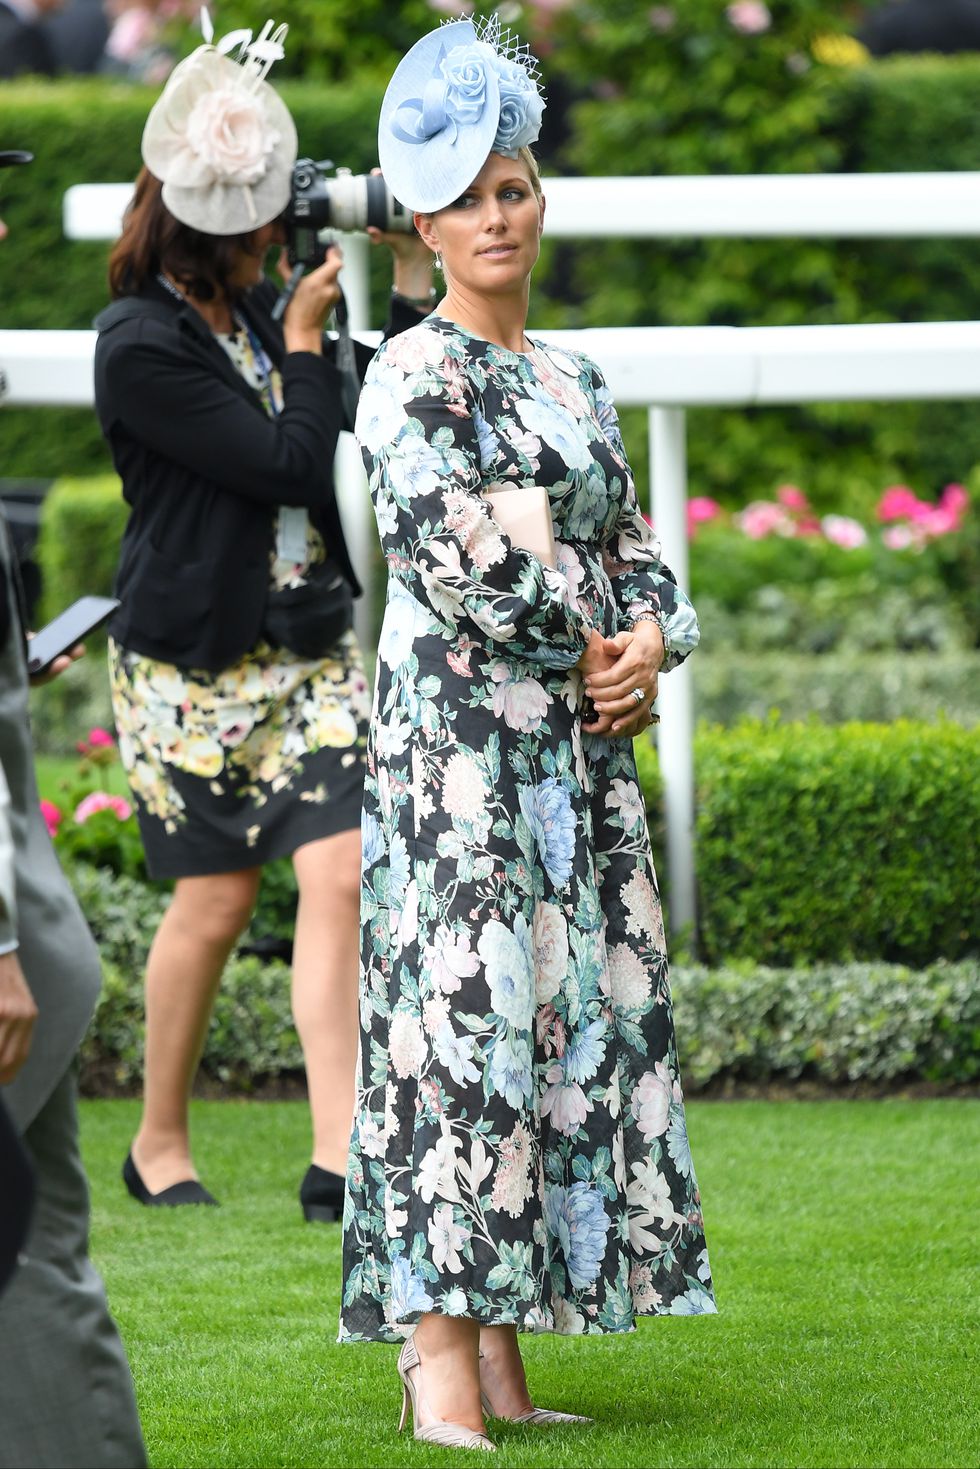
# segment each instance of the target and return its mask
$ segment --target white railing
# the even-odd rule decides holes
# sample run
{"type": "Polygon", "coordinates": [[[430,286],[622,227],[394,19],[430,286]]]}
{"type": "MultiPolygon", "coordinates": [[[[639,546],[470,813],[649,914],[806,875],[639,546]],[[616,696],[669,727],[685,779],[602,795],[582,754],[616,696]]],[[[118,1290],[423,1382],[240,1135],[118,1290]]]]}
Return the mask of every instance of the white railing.
{"type": "MultiPolygon", "coordinates": [[[[824,401],[980,398],[980,323],[939,324],[766,328],[645,328],[541,333],[547,340],[583,349],[601,365],[618,405],[649,408],[652,513],[669,564],[683,587],[688,583],[685,408],[710,405],[738,407],[824,401]]],[[[931,238],[980,236],[980,172],[906,174],[719,176],[545,180],[548,235],[568,238],[633,237],[931,238]]],[[[693,708],[689,668],[683,667],[662,680],[658,745],[663,773],[673,925],[680,928],[695,918],[693,708]]],[[[0,332],[0,366],[7,374],[10,404],[90,404],[93,335],[86,332],[0,332]]],[[[64,196],[65,233],[74,239],[115,238],[132,185],[77,185],[64,196]]],[[[366,567],[373,528],[356,446],[343,434],[338,459],[338,488],[355,563],[366,567]]],[[[368,246],[364,236],[344,237],[344,282],[354,330],[366,341],[378,339],[367,332],[368,246]]]]}

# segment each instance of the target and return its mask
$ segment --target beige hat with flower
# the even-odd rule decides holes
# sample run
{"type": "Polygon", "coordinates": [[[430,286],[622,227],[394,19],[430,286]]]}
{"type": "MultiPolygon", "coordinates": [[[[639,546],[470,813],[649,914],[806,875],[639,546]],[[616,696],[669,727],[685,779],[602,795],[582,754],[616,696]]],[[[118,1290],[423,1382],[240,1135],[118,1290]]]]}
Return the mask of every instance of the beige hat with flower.
{"type": "Polygon", "coordinates": [[[295,125],[283,101],[265,79],[273,62],[282,58],[287,27],[269,21],[255,40],[249,30],[234,31],[214,44],[209,17],[201,12],[206,43],[176,66],[147,119],[142,139],[142,156],[148,170],[162,182],[162,201],[180,222],[205,233],[220,236],[243,234],[272,221],[283,211],[290,197],[292,172],[298,151],[295,125]]]}

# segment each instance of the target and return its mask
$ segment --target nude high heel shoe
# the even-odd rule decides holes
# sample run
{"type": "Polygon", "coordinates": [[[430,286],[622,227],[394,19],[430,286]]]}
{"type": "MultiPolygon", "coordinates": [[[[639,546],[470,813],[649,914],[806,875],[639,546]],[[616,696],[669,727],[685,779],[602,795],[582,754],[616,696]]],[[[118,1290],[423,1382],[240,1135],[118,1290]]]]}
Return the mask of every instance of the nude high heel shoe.
{"type": "Polygon", "coordinates": [[[397,1367],[403,1386],[403,1399],[398,1431],[404,1430],[410,1401],[412,1409],[414,1439],[445,1447],[473,1449],[493,1452],[497,1447],[485,1433],[480,1433],[460,1424],[438,1420],[424,1426],[419,1426],[419,1400],[425,1401],[420,1359],[412,1337],[405,1341],[399,1354],[397,1367]]]}
{"type": "MultiPolygon", "coordinates": [[[[505,1418],[495,1411],[486,1391],[481,1391],[481,1398],[484,1411],[488,1416],[499,1418],[503,1421],[533,1426],[548,1427],[579,1424],[578,1425],[590,1424],[595,1421],[590,1417],[534,1407],[524,1413],[512,1418],[505,1418]]],[[[486,1360],[482,1351],[480,1355],[481,1364],[486,1360]]]]}

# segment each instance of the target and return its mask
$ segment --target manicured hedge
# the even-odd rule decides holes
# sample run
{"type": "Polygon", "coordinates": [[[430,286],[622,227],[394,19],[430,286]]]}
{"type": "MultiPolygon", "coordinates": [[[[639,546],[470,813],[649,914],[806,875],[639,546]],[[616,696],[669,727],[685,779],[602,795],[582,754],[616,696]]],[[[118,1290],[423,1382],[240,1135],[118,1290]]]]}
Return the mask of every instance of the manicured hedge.
{"type": "Polygon", "coordinates": [[[700,946],[703,959],[715,965],[741,956],[775,964],[875,958],[923,966],[939,956],[955,959],[980,949],[980,877],[977,836],[980,831],[980,731],[946,723],[925,726],[903,721],[892,725],[784,725],[749,721],[730,730],[701,729],[696,742],[697,794],[696,832],[700,946]]]}
{"type": "MultiPolygon", "coordinates": [[[[919,1079],[952,1085],[975,1082],[980,1074],[980,964],[974,960],[957,964],[939,963],[918,972],[881,963],[780,970],[745,965],[708,968],[679,964],[672,975],[682,1074],[689,1093],[727,1084],[814,1080],[833,1085],[870,1083],[882,1086],[919,1079]]],[[[143,1062],[142,950],[162,911],[165,898],[125,879],[77,866],[72,878],[105,956],[105,983],[94,1021],[81,1050],[82,1089],[102,1095],[139,1088],[143,1062]]],[[[270,1079],[295,1076],[302,1068],[302,1054],[289,1010],[289,971],[283,962],[236,958],[225,971],[203,1057],[203,1074],[233,1092],[247,1092],[270,1079]]]]}
{"type": "Polygon", "coordinates": [[[746,652],[744,647],[713,653],[699,651],[693,665],[696,717],[708,723],[730,726],[745,717],[766,718],[774,710],[787,723],[815,717],[830,725],[856,721],[886,723],[906,717],[925,722],[943,717],[964,725],[980,724],[980,652],[918,653],[844,654],[818,657],[790,652],[746,652]]]}

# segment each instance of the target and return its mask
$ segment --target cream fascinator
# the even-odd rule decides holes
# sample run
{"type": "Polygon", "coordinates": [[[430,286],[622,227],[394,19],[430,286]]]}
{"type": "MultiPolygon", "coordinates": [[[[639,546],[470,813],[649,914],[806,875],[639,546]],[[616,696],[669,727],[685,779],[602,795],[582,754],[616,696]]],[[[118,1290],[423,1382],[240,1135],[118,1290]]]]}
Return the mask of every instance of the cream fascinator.
{"type": "Polygon", "coordinates": [[[449,22],[422,37],[401,60],[392,77],[383,100],[379,126],[379,159],[384,179],[394,196],[408,209],[429,213],[441,209],[460,196],[476,177],[492,152],[516,158],[519,148],[537,140],[545,107],[534,56],[493,17],[475,22],[464,20],[449,22]]]}
{"type": "Polygon", "coordinates": [[[290,197],[292,172],[297,153],[297,134],[288,109],[265,79],[272,64],[282,58],[287,26],[268,22],[255,39],[249,30],[235,30],[214,43],[210,16],[202,9],[201,20],[205,43],[176,66],[148,117],[142,137],[142,157],[149,171],[162,182],[162,201],[179,221],[206,234],[222,236],[246,233],[272,221],[283,211],[290,197]]]}

